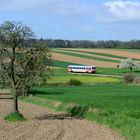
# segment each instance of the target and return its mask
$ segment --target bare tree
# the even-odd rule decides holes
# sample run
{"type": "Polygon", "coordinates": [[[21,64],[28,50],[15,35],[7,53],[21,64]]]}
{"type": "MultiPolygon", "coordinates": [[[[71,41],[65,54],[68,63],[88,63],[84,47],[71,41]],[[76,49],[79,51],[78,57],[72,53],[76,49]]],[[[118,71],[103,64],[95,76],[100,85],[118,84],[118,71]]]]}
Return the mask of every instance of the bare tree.
{"type": "Polygon", "coordinates": [[[50,65],[51,55],[49,49],[47,48],[45,43],[41,43],[41,41],[37,42],[33,39],[34,35],[34,34],[30,28],[26,26],[23,26],[21,22],[9,21],[4,22],[0,27],[0,77],[0,81],[3,86],[6,86],[12,89],[13,97],[13,112],[19,112],[18,107],[18,96],[21,95],[26,96],[28,91],[31,86],[36,85],[44,85],[47,81],[47,80],[51,75],[51,70],[50,65]]]}

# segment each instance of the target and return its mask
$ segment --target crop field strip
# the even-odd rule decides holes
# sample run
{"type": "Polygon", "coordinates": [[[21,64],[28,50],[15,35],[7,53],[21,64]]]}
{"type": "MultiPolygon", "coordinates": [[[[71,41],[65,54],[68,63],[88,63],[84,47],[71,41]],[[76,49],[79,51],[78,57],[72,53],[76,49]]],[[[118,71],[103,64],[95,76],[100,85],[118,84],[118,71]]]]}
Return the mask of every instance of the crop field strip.
{"type": "MultiPolygon", "coordinates": [[[[86,54],[91,54],[96,55],[102,57],[100,56],[104,57],[103,56],[109,59],[117,60],[121,60],[129,58],[128,57],[116,55],[114,55],[106,53],[94,52],[90,52],[82,49],[80,50],[75,50],[71,49],[68,51],[77,52],[82,52],[86,54]]],[[[133,60],[140,62],[140,59],[136,58],[133,58],[133,60]]],[[[127,51],[126,50],[122,50],[122,51],[127,53],[127,51]]],[[[64,49],[62,50],[66,50],[68,49],[64,49]]],[[[138,53],[139,52],[135,53],[138,54],[138,53]]],[[[134,55],[133,57],[135,57],[134,55]]],[[[113,49],[113,51],[114,51],[114,50],[113,49]]],[[[129,51],[128,50],[128,52],[129,52],[129,51]]],[[[130,52],[131,52],[131,51],[130,50],[130,52]]],[[[139,55],[140,55],[140,54],[139,53],[139,55]]]]}
{"type": "Polygon", "coordinates": [[[82,84],[88,85],[99,84],[115,84],[120,83],[120,79],[118,78],[111,77],[99,76],[95,76],[95,74],[93,78],[93,75],[87,75],[89,74],[82,75],[74,74],[70,74],[68,75],[56,75],[53,77],[51,78],[53,79],[48,80],[48,84],[50,85],[54,83],[54,84],[63,85],[67,83],[70,79],[76,79],[82,82],[82,84]]]}
{"type": "MultiPolygon", "coordinates": [[[[117,49],[117,50],[130,52],[140,53],[140,49],[117,49]]],[[[114,50],[114,49],[113,48],[113,50],[114,50]]]]}
{"type": "Polygon", "coordinates": [[[55,49],[54,51],[64,52],[68,53],[66,52],[78,55],[82,55],[78,57],[87,57],[87,58],[101,61],[113,62],[116,63],[121,62],[119,61],[123,59],[110,57],[94,54],[89,52],[80,51],[70,50],[64,50],[66,49],[61,50],[57,49],[59,50],[55,49]]]}
{"type": "Polygon", "coordinates": [[[116,56],[114,57],[124,59],[129,57],[131,58],[135,58],[134,59],[139,61],[140,59],[140,52],[139,51],[137,52],[131,52],[126,50],[126,51],[119,50],[115,49],[117,50],[111,49],[83,49],[79,48],[81,49],[77,48],[65,48],[65,50],[74,50],[79,51],[90,52],[91,53],[92,52],[98,54],[99,55],[103,54],[102,55],[110,57],[113,57],[116,56]]]}
{"type": "Polygon", "coordinates": [[[116,60],[126,59],[127,57],[120,56],[116,55],[113,55],[105,53],[94,52],[90,52],[88,51],[87,53],[86,49],[83,49],[79,50],[81,49],[77,50],[64,48],[62,49],[63,48],[59,49],[54,49],[57,50],[62,50],[74,52],[85,53],[86,54],[97,55],[99,57],[104,57],[109,59],[113,59],[114,58],[116,60]]]}
{"type": "Polygon", "coordinates": [[[75,63],[85,65],[96,65],[98,67],[110,67],[110,68],[118,66],[117,65],[117,63],[102,61],[94,60],[86,58],[82,58],[80,57],[67,55],[53,52],[52,54],[52,58],[53,60],[64,61],[71,63],[75,63]]]}
{"type": "Polygon", "coordinates": [[[66,51],[60,50],[61,51],[57,50],[53,50],[52,52],[53,52],[66,55],[70,56],[74,56],[82,58],[92,59],[95,60],[109,62],[118,63],[121,62],[117,60],[113,60],[99,57],[90,56],[85,54],[81,54],[79,53],[66,51]]]}

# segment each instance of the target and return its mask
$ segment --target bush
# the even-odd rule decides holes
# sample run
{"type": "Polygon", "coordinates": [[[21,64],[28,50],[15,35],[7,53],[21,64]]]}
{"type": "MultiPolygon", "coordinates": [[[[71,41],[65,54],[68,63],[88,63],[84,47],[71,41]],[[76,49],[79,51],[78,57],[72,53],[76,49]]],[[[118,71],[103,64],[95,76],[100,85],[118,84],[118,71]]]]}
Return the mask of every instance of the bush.
{"type": "Polygon", "coordinates": [[[74,85],[78,86],[83,84],[78,80],[76,79],[70,79],[68,83],[67,81],[66,85],[72,86],[70,85],[74,85]]]}
{"type": "Polygon", "coordinates": [[[131,73],[129,73],[123,76],[125,77],[123,78],[124,82],[128,84],[129,83],[133,83],[135,78],[135,76],[131,73]]]}
{"type": "Polygon", "coordinates": [[[71,116],[80,118],[84,118],[84,116],[86,112],[88,109],[88,107],[84,106],[77,105],[75,106],[71,107],[73,108],[68,108],[68,114],[71,116]]]}

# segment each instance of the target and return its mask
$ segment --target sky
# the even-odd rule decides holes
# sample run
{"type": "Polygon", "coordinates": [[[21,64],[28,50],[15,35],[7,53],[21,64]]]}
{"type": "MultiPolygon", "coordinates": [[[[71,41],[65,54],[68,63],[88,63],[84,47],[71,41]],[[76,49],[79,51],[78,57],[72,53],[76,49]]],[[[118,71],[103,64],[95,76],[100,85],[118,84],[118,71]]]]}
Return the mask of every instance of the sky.
{"type": "Polygon", "coordinates": [[[100,40],[120,40],[125,41],[132,40],[136,40],[140,39],[140,0],[0,0],[0,24],[2,24],[6,21],[21,21],[23,24],[28,26],[34,31],[37,38],[52,39],[58,39],[79,40],[91,40],[95,41],[100,40]]]}

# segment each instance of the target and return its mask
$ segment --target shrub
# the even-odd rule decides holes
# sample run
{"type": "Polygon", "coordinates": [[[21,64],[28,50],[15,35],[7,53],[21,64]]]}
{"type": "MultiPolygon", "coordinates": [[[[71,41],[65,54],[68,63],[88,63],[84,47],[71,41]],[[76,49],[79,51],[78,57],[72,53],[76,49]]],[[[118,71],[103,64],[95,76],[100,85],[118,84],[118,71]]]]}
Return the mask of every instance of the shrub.
{"type": "Polygon", "coordinates": [[[129,74],[124,75],[123,79],[125,83],[129,84],[127,83],[133,83],[135,78],[135,76],[131,73],[127,73],[129,74]]]}
{"type": "Polygon", "coordinates": [[[75,79],[71,79],[65,84],[71,86],[71,85],[75,85],[78,86],[83,84],[79,81],[80,80],[75,79]]]}
{"type": "Polygon", "coordinates": [[[88,107],[84,106],[77,105],[75,106],[74,106],[70,108],[67,109],[69,115],[74,117],[83,118],[84,118],[84,116],[86,112],[88,109],[88,107]]]}

